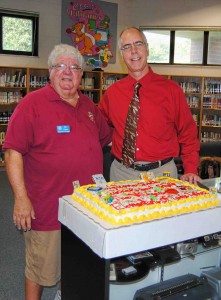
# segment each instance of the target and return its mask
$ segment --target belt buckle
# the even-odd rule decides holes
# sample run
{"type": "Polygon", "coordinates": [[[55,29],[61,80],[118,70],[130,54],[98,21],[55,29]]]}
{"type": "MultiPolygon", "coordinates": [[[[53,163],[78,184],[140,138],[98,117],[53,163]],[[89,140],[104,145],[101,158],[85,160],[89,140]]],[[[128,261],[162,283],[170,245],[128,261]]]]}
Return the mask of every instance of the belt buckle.
{"type": "Polygon", "coordinates": [[[137,171],[139,171],[139,167],[141,167],[137,164],[133,163],[133,169],[137,171]]]}
{"type": "Polygon", "coordinates": [[[139,171],[148,171],[150,168],[150,164],[138,164],[134,166],[138,168],[136,169],[139,171]]]}
{"type": "Polygon", "coordinates": [[[136,164],[134,162],[132,166],[134,170],[139,171],[140,171],[140,168],[142,168],[146,165],[140,164],[136,164]]]}

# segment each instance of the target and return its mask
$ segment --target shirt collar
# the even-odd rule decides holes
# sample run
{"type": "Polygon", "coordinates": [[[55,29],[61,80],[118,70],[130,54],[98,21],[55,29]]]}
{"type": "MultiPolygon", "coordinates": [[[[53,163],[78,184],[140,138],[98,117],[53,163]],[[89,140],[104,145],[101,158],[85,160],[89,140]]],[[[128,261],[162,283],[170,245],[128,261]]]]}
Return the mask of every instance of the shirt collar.
{"type": "Polygon", "coordinates": [[[146,83],[146,82],[151,80],[153,78],[154,74],[154,73],[151,67],[149,67],[149,72],[140,79],[138,81],[130,75],[128,75],[129,84],[132,86],[135,86],[133,85],[137,82],[141,83],[141,85],[147,84],[146,83]]]}

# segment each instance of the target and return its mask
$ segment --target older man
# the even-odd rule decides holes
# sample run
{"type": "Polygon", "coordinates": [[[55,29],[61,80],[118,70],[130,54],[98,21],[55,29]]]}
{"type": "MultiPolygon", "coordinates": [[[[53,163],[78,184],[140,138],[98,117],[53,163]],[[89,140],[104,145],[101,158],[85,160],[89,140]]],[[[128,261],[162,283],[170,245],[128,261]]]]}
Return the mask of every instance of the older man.
{"type": "Polygon", "coordinates": [[[22,100],[11,117],[4,145],[7,173],[13,189],[15,201],[13,217],[14,223],[18,229],[25,231],[26,253],[26,300],[40,300],[43,286],[54,286],[60,279],[60,224],[58,220],[58,198],[65,194],[71,194],[73,190],[73,181],[78,181],[82,185],[92,183],[92,174],[103,173],[103,160],[102,147],[111,142],[112,131],[105,119],[94,103],[79,91],[79,87],[83,72],[84,59],[77,49],[69,45],[59,44],[53,49],[48,60],[50,76],[50,82],[47,86],[29,94],[22,100]]]}

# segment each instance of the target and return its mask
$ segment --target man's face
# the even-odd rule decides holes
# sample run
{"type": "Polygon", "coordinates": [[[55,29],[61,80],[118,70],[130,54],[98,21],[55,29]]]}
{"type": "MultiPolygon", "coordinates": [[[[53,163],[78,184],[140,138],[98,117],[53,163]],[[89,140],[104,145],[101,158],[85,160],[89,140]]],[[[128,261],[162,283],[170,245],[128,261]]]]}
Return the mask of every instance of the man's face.
{"type": "Polygon", "coordinates": [[[209,165],[208,168],[208,174],[211,176],[215,175],[214,174],[213,166],[209,165]]]}
{"type": "Polygon", "coordinates": [[[145,71],[148,67],[147,60],[148,55],[149,55],[148,45],[145,44],[142,36],[138,30],[132,28],[127,30],[122,34],[121,39],[122,48],[126,50],[122,50],[123,60],[124,58],[125,63],[128,67],[129,73],[140,72],[141,72],[145,71]],[[129,49],[128,47],[129,44],[129,49]]]}
{"type": "Polygon", "coordinates": [[[50,78],[51,84],[58,94],[62,97],[69,97],[74,96],[80,84],[82,75],[83,74],[82,70],[73,69],[72,71],[69,66],[74,66],[79,67],[78,61],[68,56],[62,55],[63,56],[59,56],[54,67],[50,69],[50,78]],[[64,64],[63,68],[59,67],[64,64]]]}

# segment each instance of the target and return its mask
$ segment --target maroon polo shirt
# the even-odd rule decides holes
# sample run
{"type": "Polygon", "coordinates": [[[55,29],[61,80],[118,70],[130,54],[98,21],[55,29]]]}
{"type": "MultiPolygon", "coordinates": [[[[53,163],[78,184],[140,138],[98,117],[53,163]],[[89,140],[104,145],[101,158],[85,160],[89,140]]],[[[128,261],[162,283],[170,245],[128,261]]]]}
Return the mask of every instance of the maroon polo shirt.
{"type": "Polygon", "coordinates": [[[25,175],[25,180],[28,194],[34,207],[36,219],[32,221],[32,229],[37,230],[56,230],[60,228],[60,224],[58,221],[58,198],[64,195],[72,194],[73,190],[72,182],[78,179],[81,185],[92,183],[92,174],[98,174],[103,172],[103,161],[102,146],[107,145],[111,140],[111,130],[103,116],[94,103],[87,97],[79,92],[80,96],[77,106],[74,107],[63,101],[49,84],[45,87],[29,94],[19,103],[10,120],[3,148],[16,150],[23,155],[25,175]]]}

